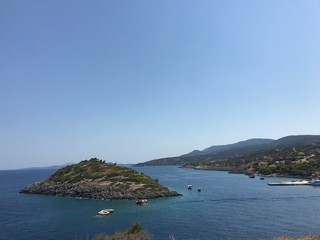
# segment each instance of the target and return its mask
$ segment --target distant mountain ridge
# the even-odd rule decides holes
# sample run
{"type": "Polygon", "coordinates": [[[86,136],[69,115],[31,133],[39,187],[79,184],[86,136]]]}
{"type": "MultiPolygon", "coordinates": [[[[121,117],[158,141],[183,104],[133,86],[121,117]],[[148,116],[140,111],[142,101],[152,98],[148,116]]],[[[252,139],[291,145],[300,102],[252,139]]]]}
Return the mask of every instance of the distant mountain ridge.
{"type": "Polygon", "coordinates": [[[197,150],[192,151],[192,152],[181,156],[190,156],[203,155],[215,153],[225,151],[234,149],[247,147],[259,145],[264,144],[268,144],[273,142],[277,140],[272,139],[254,138],[255,139],[250,139],[231,144],[223,145],[215,145],[207,148],[201,151],[197,150]]]}
{"type": "Polygon", "coordinates": [[[224,159],[232,157],[237,157],[261,151],[270,150],[279,147],[285,147],[292,146],[309,143],[315,143],[320,142],[320,135],[291,135],[276,140],[272,139],[258,138],[250,139],[231,144],[223,145],[218,145],[209,147],[201,151],[199,150],[195,150],[189,153],[176,157],[170,157],[158,159],[153,160],[142,163],[137,164],[137,166],[167,165],[182,165],[191,162],[202,162],[215,160],[220,159],[224,159]]]}
{"type": "Polygon", "coordinates": [[[49,169],[55,170],[66,166],[69,165],[74,164],[72,163],[68,163],[60,165],[56,165],[41,167],[31,167],[16,169],[19,170],[51,170],[49,169]]]}

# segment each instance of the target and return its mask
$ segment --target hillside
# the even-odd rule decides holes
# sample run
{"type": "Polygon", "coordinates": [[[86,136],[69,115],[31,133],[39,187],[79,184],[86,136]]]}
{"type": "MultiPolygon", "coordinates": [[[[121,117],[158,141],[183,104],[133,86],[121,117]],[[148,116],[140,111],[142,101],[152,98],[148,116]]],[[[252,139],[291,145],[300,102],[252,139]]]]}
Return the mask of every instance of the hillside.
{"type": "Polygon", "coordinates": [[[303,144],[320,142],[320,135],[298,135],[296,136],[289,136],[281,138],[277,140],[267,139],[251,139],[232,144],[224,145],[212,146],[201,151],[195,150],[187,154],[182,155],[177,157],[170,157],[158,159],[153,160],[142,163],[137,164],[137,166],[167,165],[183,165],[189,163],[202,162],[206,162],[237,157],[244,156],[260,152],[261,151],[266,151],[281,147],[287,147],[294,146],[303,144]]]}
{"type": "MultiPolygon", "coordinates": [[[[214,146],[209,147],[201,151],[198,151],[198,155],[203,155],[212,154],[224,151],[239,149],[243,148],[256,146],[273,143],[276,140],[270,139],[250,139],[248,140],[239,142],[231,144],[214,146]]],[[[194,155],[192,152],[184,156],[188,156],[190,154],[194,155]]]]}
{"type": "Polygon", "coordinates": [[[212,170],[218,170],[229,171],[234,173],[257,174],[279,176],[308,177],[320,171],[320,135],[299,135],[297,136],[289,136],[281,138],[277,140],[265,139],[253,139],[233,144],[217,146],[213,146],[202,151],[196,151],[177,157],[158,159],[139,164],[140,166],[153,165],[170,165],[174,164],[190,168],[212,170]],[[211,154],[206,154],[210,148],[211,154]]]}
{"type": "Polygon", "coordinates": [[[224,170],[233,173],[258,174],[259,175],[285,176],[298,177],[310,177],[315,174],[319,175],[320,169],[320,142],[310,143],[308,142],[303,144],[297,143],[287,146],[278,147],[268,150],[262,151],[242,156],[199,162],[192,162],[184,164],[184,167],[209,170],[224,170]]]}
{"type": "Polygon", "coordinates": [[[213,159],[238,156],[240,154],[244,154],[249,153],[263,149],[267,148],[271,144],[276,140],[270,139],[248,139],[250,140],[243,141],[236,143],[224,145],[211,146],[201,151],[199,150],[195,150],[189,153],[181,155],[182,156],[162,158],[149,161],[142,163],[137,164],[137,166],[144,166],[165,165],[182,165],[189,162],[200,161],[200,162],[205,161],[209,161],[213,159]]]}
{"type": "Polygon", "coordinates": [[[114,164],[109,164],[104,161],[94,158],[82,161],[80,163],[67,166],[60,169],[46,180],[41,182],[37,182],[30,185],[21,190],[21,193],[27,193],[49,195],[68,197],[74,197],[92,199],[115,199],[113,200],[126,199],[153,198],[167,197],[180,195],[176,192],[168,189],[162,186],[156,181],[145,175],[129,168],[118,166],[114,164]]]}

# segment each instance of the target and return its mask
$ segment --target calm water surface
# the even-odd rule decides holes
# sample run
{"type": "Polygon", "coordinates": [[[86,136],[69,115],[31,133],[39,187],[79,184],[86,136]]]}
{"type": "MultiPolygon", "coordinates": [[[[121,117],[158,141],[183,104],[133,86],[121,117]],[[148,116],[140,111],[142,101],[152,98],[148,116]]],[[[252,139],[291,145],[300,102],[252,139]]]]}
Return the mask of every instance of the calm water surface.
{"type": "Polygon", "coordinates": [[[313,234],[320,235],[320,187],[305,186],[285,187],[271,187],[266,184],[280,179],[274,178],[267,178],[263,181],[258,178],[250,179],[247,176],[222,172],[185,169],[169,166],[163,167],[152,167],[134,168],[154,178],[159,178],[160,183],[183,194],[184,196],[158,200],[151,200],[148,205],[138,206],[132,201],[108,201],[76,199],[24,194],[18,193],[23,187],[33,182],[45,179],[56,170],[28,170],[0,171],[0,239],[86,239],[100,233],[110,234],[128,228],[134,221],[139,221],[146,230],[153,234],[155,240],[169,239],[170,234],[177,239],[271,239],[278,236],[289,235],[297,237],[313,234]],[[103,208],[115,208],[115,213],[105,217],[97,217],[96,213],[103,208]],[[194,186],[193,190],[187,190],[188,183],[194,186]],[[197,186],[202,187],[202,192],[197,192],[197,186]]]}

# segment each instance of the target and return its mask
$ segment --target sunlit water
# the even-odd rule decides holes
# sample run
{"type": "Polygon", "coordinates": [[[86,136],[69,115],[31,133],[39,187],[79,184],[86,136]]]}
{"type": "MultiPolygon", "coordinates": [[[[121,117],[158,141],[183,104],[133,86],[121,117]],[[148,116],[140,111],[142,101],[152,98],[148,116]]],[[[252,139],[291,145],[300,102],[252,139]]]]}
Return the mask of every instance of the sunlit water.
{"type": "Polygon", "coordinates": [[[136,169],[154,178],[158,178],[160,183],[183,194],[183,196],[157,200],[152,200],[146,205],[139,206],[133,201],[108,201],[76,199],[24,194],[18,193],[23,187],[33,182],[45,179],[52,174],[55,170],[36,170],[0,171],[0,239],[88,239],[99,233],[105,233],[109,234],[126,229],[134,222],[139,222],[153,235],[156,240],[168,239],[172,235],[176,239],[271,239],[278,236],[288,235],[298,237],[311,234],[320,235],[320,187],[305,186],[271,187],[266,183],[279,180],[275,178],[266,178],[265,180],[251,179],[244,175],[230,174],[223,172],[184,169],[171,166],[164,167],[145,167],[136,169]],[[103,217],[97,217],[96,214],[100,209],[113,208],[116,213],[103,217]],[[194,185],[192,190],[187,189],[188,184],[194,185]],[[201,187],[202,191],[197,193],[197,187],[201,187]]]}

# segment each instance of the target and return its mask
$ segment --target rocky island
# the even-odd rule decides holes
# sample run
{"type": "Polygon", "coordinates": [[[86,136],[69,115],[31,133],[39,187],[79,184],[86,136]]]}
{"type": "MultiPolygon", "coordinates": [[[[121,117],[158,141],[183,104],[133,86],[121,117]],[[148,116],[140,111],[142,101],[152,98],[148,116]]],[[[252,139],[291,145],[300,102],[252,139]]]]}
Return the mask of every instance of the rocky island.
{"type": "Polygon", "coordinates": [[[96,158],[91,158],[93,159],[81,161],[80,163],[67,166],[60,169],[46,180],[44,181],[34,183],[26,187],[19,192],[24,193],[48,195],[66,197],[73,197],[89,199],[114,200],[124,200],[161,198],[182,195],[178,193],[160,185],[158,181],[132,169],[105,162],[96,158]]]}

